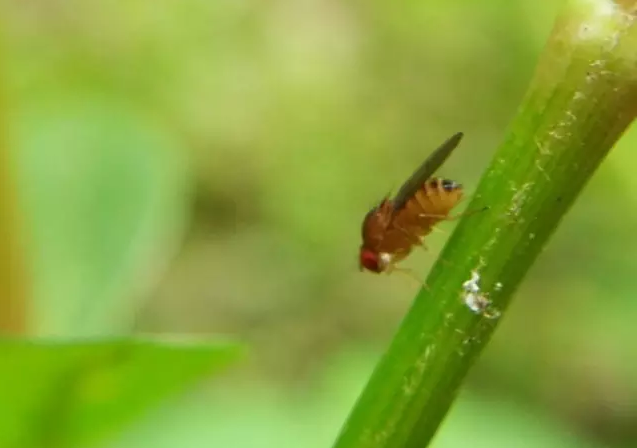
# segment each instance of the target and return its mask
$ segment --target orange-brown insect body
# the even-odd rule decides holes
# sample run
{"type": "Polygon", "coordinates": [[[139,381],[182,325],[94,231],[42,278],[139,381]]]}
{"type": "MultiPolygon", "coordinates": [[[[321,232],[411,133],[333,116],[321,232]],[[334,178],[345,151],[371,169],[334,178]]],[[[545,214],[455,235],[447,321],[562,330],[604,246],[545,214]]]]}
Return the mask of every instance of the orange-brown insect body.
{"type": "Polygon", "coordinates": [[[458,133],[449,139],[428,158],[401,188],[394,199],[385,198],[365,216],[362,228],[362,243],[359,257],[360,267],[376,273],[381,273],[409,255],[414,246],[422,244],[422,239],[432,231],[434,225],[443,220],[447,219],[451,210],[462,198],[462,185],[450,180],[439,178],[430,178],[431,174],[441,165],[460,141],[462,134],[458,133]]]}

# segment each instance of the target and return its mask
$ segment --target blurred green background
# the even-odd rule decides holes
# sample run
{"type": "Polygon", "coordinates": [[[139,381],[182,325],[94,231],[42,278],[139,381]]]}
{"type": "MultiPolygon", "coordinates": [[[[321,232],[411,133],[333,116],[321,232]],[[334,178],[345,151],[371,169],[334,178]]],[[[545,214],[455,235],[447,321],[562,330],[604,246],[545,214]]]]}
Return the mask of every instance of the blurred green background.
{"type": "MultiPolygon", "coordinates": [[[[473,189],[524,93],[560,4],[510,0],[466,1],[205,0],[34,1],[2,2],[0,72],[7,144],[18,201],[20,253],[26,265],[30,333],[37,336],[73,338],[144,333],[220,334],[244,342],[250,349],[242,362],[183,396],[176,397],[93,445],[100,448],[329,447],[380,354],[384,350],[419,286],[406,277],[360,274],[357,259],[361,220],[368,209],[403,180],[437,144],[460,129],[466,139],[441,172],[473,189]]],[[[636,269],[637,181],[634,175],[636,132],[627,134],[599,171],[536,264],[437,437],[434,447],[637,447],[637,306],[636,269]]],[[[453,227],[447,223],[429,239],[430,254],[417,252],[405,263],[424,275],[453,227]]]]}

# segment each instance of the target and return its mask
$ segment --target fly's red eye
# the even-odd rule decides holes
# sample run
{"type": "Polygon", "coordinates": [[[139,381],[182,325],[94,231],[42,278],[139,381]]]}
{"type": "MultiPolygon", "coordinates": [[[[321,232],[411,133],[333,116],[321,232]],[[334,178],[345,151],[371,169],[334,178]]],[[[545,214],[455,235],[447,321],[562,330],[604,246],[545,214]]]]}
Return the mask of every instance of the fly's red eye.
{"type": "Polygon", "coordinates": [[[373,272],[380,272],[379,265],[379,259],[377,254],[371,251],[366,249],[362,249],[360,253],[360,261],[361,269],[363,268],[373,272]]]}

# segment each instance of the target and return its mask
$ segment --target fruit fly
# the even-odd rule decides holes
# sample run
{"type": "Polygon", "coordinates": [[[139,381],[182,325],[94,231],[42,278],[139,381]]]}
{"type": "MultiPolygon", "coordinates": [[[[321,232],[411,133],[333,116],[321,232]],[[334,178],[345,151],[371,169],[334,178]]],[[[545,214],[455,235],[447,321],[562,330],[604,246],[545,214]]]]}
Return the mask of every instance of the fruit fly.
{"type": "Polygon", "coordinates": [[[423,238],[431,232],[435,224],[449,218],[449,213],[462,197],[462,186],[451,180],[431,176],[445,161],[458,145],[464,134],[457,132],[432,153],[401,187],[393,199],[385,198],[365,216],[362,227],[362,243],[359,256],[360,269],[376,273],[389,272],[394,268],[395,264],[408,256],[414,246],[423,246],[423,238]]]}

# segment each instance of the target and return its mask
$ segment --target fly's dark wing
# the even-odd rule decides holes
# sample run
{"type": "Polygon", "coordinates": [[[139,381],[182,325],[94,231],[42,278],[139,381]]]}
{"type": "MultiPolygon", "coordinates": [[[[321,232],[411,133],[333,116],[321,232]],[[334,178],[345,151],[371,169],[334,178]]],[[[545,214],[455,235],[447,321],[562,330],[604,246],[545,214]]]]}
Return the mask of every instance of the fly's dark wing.
{"type": "Polygon", "coordinates": [[[406,203],[422,186],[425,181],[430,178],[433,173],[440,167],[458,145],[463,136],[463,132],[458,132],[451,137],[432,153],[401,187],[392,201],[395,210],[401,209],[406,203]]]}

